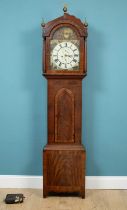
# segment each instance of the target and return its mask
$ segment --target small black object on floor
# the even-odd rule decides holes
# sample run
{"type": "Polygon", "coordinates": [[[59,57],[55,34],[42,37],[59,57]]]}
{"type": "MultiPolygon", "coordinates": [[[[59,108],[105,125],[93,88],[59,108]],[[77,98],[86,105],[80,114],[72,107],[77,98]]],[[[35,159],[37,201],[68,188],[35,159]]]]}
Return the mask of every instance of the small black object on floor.
{"type": "Polygon", "coordinates": [[[5,203],[8,204],[12,204],[23,203],[24,198],[25,198],[23,194],[7,194],[5,199],[5,203]]]}

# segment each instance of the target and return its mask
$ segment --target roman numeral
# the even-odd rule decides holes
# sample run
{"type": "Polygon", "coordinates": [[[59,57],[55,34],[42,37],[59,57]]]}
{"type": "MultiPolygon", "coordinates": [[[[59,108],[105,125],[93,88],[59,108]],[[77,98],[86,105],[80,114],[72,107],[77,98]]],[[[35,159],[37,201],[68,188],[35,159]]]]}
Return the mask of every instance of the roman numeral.
{"type": "Polygon", "coordinates": [[[53,60],[57,63],[59,60],[57,59],[53,60]]]}
{"type": "Polygon", "coordinates": [[[76,57],[80,56],[78,54],[74,54],[75,58],[76,57]]]}
{"type": "Polygon", "coordinates": [[[74,60],[72,61],[76,63],[78,61],[76,59],[72,59],[74,60]]]}

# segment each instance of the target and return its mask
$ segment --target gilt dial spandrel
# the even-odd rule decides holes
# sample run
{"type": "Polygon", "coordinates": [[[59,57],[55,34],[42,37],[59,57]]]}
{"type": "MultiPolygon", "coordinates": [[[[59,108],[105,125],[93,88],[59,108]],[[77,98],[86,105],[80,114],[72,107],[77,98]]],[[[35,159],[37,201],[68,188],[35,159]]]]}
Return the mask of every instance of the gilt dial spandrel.
{"type": "Polygon", "coordinates": [[[50,42],[50,53],[51,51],[50,58],[50,69],[53,70],[61,70],[74,71],[74,70],[78,71],[79,69],[80,53],[79,51],[80,43],[75,32],[70,28],[68,27],[63,27],[59,29],[54,33],[53,38],[50,42]]]}

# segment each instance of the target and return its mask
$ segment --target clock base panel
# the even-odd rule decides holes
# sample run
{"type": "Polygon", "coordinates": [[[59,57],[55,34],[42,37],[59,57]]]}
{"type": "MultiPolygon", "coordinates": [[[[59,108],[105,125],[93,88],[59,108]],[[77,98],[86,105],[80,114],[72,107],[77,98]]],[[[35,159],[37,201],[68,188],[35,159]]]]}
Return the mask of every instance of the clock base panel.
{"type": "Polygon", "coordinates": [[[43,196],[44,198],[51,194],[52,193],[63,193],[70,194],[76,193],[83,198],[85,198],[85,165],[86,153],[84,147],[81,145],[46,145],[43,151],[43,196]]]}

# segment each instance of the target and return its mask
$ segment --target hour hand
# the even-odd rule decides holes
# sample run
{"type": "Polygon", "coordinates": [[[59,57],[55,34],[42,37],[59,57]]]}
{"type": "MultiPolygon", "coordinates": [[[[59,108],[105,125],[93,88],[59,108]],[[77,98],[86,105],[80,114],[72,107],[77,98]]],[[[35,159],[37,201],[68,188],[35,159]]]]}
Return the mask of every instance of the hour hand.
{"type": "Polygon", "coordinates": [[[65,57],[69,57],[72,58],[74,56],[67,54],[65,54],[65,57]]]}

